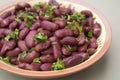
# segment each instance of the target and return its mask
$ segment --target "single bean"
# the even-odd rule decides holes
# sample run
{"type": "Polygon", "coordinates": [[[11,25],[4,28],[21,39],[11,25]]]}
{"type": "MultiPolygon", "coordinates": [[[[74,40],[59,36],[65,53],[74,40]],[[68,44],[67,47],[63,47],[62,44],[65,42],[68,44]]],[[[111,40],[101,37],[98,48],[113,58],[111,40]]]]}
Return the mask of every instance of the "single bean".
{"type": "Polygon", "coordinates": [[[73,37],[66,36],[68,37],[64,37],[61,41],[60,39],[60,43],[64,45],[65,44],[72,45],[76,45],[77,44],[77,40],[73,37]]]}
{"type": "Polygon", "coordinates": [[[2,41],[1,43],[0,41],[0,51],[3,45],[2,41]]]}
{"type": "Polygon", "coordinates": [[[46,30],[42,30],[42,32],[43,34],[48,36],[48,37],[52,36],[52,33],[50,31],[46,30]]]}
{"type": "Polygon", "coordinates": [[[82,20],[81,25],[81,26],[85,27],[83,26],[89,26],[89,24],[88,20],[82,20]]]}
{"type": "Polygon", "coordinates": [[[0,53],[0,56],[2,56],[6,54],[7,50],[9,50],[13,49],[16,45],[16,41],[14,40],[10,40],[12,41],[7,41],[3,44],[3,48],[2,46],[0,53]]]}
{"type": "Polygon", "coordinates": [[[84,44],[85,42],[85,35],[83,34],[81,35],[79,35],[78,38],[78,44],[79,46],[84,44]]]}
{"type": "Polygon", "coordinates": [[[46,50],[50,45],[50,41],[49,40],[45,42],[42,42],[38,44],[35,46],[35,50],[39,52],[46,50]]]}
{"type": "Polygon", "coordinates": [[[89,32],[92,28],[93,27],[88,26],[84,26],[83,29],[85,33],[89,32]]]}
{"type": "Polygon", "coordinates": [[[95,50],[94,48],[88,48],[88,54],[90,55],[94,54],[95,50]]]}
{"type": "Polygon", "coordinates": [[[26,46],[25,42],[26,41],[20,40],[18,42],[18,46],[21,51],[28,51],[30,49],[26,46]]]}
{"type": "Polygon", "coordinates": [[[53,54],[53,50],[52,47],[49,48],[41,52],[42,55],[52,55],[53,54]]]}
{"type": "Polygon", "coordinates": [[[12,33],[12,30],[8,29],[5,29],[4,34],[4,35],[8,35],[8,34],[12,33]]]}
{"type": "Polygon", "coordinates": [[[16,21],[12,21],[14,22],[10,23],[9,27],[12,31],[13,30],[17,27],[18,27],[18,23],[16,21]]]}
{"type": "Polygon", "coordinates": [[[30,27],[30,30],[35,30],[39,28],[40,28],[40,22],[39,21],[35,23],[30,27]]]}
{"type": "Polygon", "coordinates": [[[60,29],[62,30],[57,30],[54,34],[56,37],[61,38],[68,36],[72,36],[73,34],[71,30],[69,29],[60,29]]]}
{"type": "Polygon", "coordinates": [[[21,61],[18,65],[19,68],[24,69],[26,68],[26,63],[21,63],[21,61]]]}
{"type": "Polygon", "coordinates": [[[4,28],[0,28],[0,38],[3,38],[4,36],[5,29],[4,28]]]}
{"type": "Polygon", "coordinates": [[[36,58],[39,57],[39,53],[35,51],[31,51],[33,52],[27,54],[24,58],[24,62],[28,63],[32,63],[34,61],[32,60],[36,58]]]}
{"type": "Polygon", "coordinates": [[[59,10],[61,14],[66,14],[64,13],[69,14],[70,14],[72,10],[69,8],[59,8],[59,10]]]}
{"type": "Polygon", "coordinates": [[[90,17],[86,20],[88,20],[88,23],[90,27],[93,27],[94,22],[94,18],[92,17],[90,17]]]}
{"type": "Polygon", "coordinates": [[[55,9],[54,11],[53,9],[54,16],[60,16],[60,12],[59,9],[55,9]]]}
{"type": "Polygon", "coordinates": [[[23,40],[23,38],[24,40],[26,36],[29,32],[29,29],[25,27],[25,28],[22,29],[19,34],[19,39],[23,40]]]}
{"type": "Polygon", "coordinates": [[[0,18],[4,19],[10,16],[11,14],[11,12],[9,11],[8,11],[4,12],[4,13],[0,15],[0,18]]]}
{"type": "Polygon", "coordinates": [[[99,23],[95,23],[97,24],[94,24],[93,31],[93,33],[96,38],[99,37],[99,36],[101,32],[101,27],[99,23]]]}
{"type": "Polygon", "coordinates": [[[92,42],[89,44],[89,48],[95,48],[95,50],[98,46],[97,40],[96,42],[92,42]]]}
{"type": "Polygon", "coordinates": [[[92,44],[92,42],[96,42],[97,41],[95,37],[93,36],[89,38],[89,40],[92,44]]]}
{"type": "Polygon", "coordinates": [[[35,45],[34,37],[37,33],[37,31],[33,30],[29,32],[25,39],[26,46],[30,48],[34,47],[35,45]]]}
{"type": "Polygon", "coordinates": [[[44,63],[51,63],[55,61],[54,57],[51,55],[45,55],[41,56],[41,61],[44,63]]]}
{"type": "Polygon", "coordinates": [[[64,28],[66,24],[63,20],[58,20],[54,22],[60,27],[58,28],[64,28]]]}
{"type": "Polygon", "coordinates": [[[77,36],[75,37],[79,36],[79,31],[76,26],[72,26],[74,30],[73,29],[74,36],[77,36]]]}
{"type": "Polygon", "coordinates": [[[85,45],[80,46],[78,49],[79,52],[85,52],[87,50],[88,44],[83,44],[85,45]]]}
{"type": "Polygon", "coordinates": [[[68,50],[64,47],[62,47],[62,52],[64,55],[68,55],[67,56],[72,54],[72,52],[68,50]]]}
{"type": "Polygon", "coordinates": [[[20,49],[18,48],[14,48],[16,49],[11,50],[6,53],[7,56],[12,57],[17,57],[20,52],[20,49]]]}
{"type": "Polygon", "coordinates": [[[41,27],[46,30],[52,31],[56,31],[58,28],[57,24],[53,23],[49,21],[42,21],[41,23],[41,27]]]}
{"type": "Polygon", "coordinates": [[[45,63],[43,64],[42,64],[40,68],[41,68],[42,71],[51,71],[52,69],[52,64],[50,63],[45,63]]]}
{"type": "Polygon", "coordinates": [[[50,0],[48,3],[49,5],[54,6],[58,6],[60,4],[55,0],[50,0]]]}
{"type": "Polygon", "coordinates": [[[26,27],[25,23],[23,21],[19,27],[20,31],[21,30],[26,27]]]}
{"type": "Polygon", "coordinates": [[[84,62],[86,60],[89,59],[90,55],[89,57],[89,54],[85,53],[81,53],[79,54],[82,58],[84,62]]]}
{"type": "Polygon", "coordinates": [[[81,14],[83,14],[87,17],[93,17],[93,15],[90,11],[86,10],[83,10],[82,12],[81,10],[81,14]]]}
{"type": "Polygon", "coordinates": [[[19,63],[16,57],[14,57],[10,59],[10,62],[15,65],[18,65],[19,63]]]}

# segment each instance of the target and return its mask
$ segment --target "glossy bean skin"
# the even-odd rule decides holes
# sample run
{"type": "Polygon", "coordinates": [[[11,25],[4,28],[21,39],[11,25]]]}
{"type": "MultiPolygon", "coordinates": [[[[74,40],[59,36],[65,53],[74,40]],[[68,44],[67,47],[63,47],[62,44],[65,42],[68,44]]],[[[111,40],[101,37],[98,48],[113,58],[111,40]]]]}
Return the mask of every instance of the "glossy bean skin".
{"type": "Polygon", "coordinates": [[[26,36],[29,32],[29,29],[28,28],[24,28],[20,31],[19,35],[19,39],[23,40],[23,38],[24,40],[26,36]]]}
{"type": "Polygon", "coordinates": [[[94,21],[93,23],[94,19],[95,18],[90,17],[86,20],[88,20],[88,23],[90,27],[93,27],[94,21]]]}
{"type": "Polygon", "coordinates": [[[24,62],[28,63],[32,63],[33,59],[37,58],[38,56],[39,58],[39,53],[35,51],[31,51],[33,52],[27,54],[24,59],[24,62]]]}
{"type": "Polygon", "coordinates": [[[84,62],[86,60],[89,59],[89,54],[85,53],[81,53],[79,54],[82,58],[84,62]]]}
{"type": "Polygon", "coordinates": [[[93,42],[89,44],[90,49],[91,48],[95,48],[95,50],[98,46],[98,43],[97,42],[93,42]]]}
{"type": "Polygon", "coordinates": [[[60,8],[59,10],[61,14],[67,13],[68,14],[72,13],[71,12],[71,9],[69,8],[60,8]]]}
{"type": "Polygon", "coordinates": [[[2,41],[1,43],[0,41],[0,51],[3,45],[2,41]]]}
{"type": "Polygon", "coordinates": [[[26,27],[25,23],[23,21],[19,27],[20,31],[21,30],[26,27]]]}
{"type": "Polygon", "coordinates": [[[30,30],[35,30],[39,28],[40,28],[40,22],[39,21],[35,23],[30,27],[30,30]]]}
{"type": "Polygon", "coordinates": [[[4,36],[5,29],[4,28],[0,28],[0,38],[3,38],[4,36]]]}
{"type": "Polygon", "coordinates": [[[14,48],[16,49],[11,50],[6,53],[7,56],[12,57],[17,57],[21,51],[20,50],[19,48],[14,48]]]}
{"type": "Polygon", "coordinates": [[[78,38],[78,44],[79,46],[84,44],[85,42],[85,35],[83,34],[81,35],[79,35],[78,38]]]}
{"type": "Polygon", "coordinates": [[[82,12],[81,10],[81,14],[83,14],[87,17],[93,17],[93,15],[90,11],[86,10],[83,10],[82,12]]]}
{"type": "Polygon", "coordinates": [[[42,30],[42,32],[43,34],[48,36],[48,37],[52,36],[52,33],[50,31],[46,30],[42,30]]]}
{"type": "Polygon", "coordinates": [[[67,50],[65,47],[62,47],[62,52],[64,55],[68,55],[67,56],[72,54],[72,52],[67,50]]]}
{"type": "Polygon", "coordinates": [[[52,42],[53,54],[55,59],[58,60],[56,59],[61,58],[62,52],[61,53],[61,48],[60,44],[55,36],[53,37],[51,37],[50,40],[52,42]]]}
{"type": "Polygon", "coordinates": [[[65,44],[72,45],[76,45],[77,44],[77,40],[73,37],[68,37],[70,36],[66,37],[61,40],[60,41],[61,44],[65,44]]]}
{"type": "Polygon", "coordinates": [[[13,31],[9,29],[5,29],[4,31],[4,35],[7,35],[11,33],[13,31]]]}
{"type": "Polygon", "coordinates": [[[99,23],[95,23],[93,29],[93,33],[95,37],[99,37],[99,36],[101,32],[101,27],[99,23]]]}
{"type": "Polygon", "coordinates": [[[26,42],[27,47],[31,48],[35,46],[34,36],[37,34],[37,31],[33,30],[29,32],[25,39],[25,44],[26,42]]]}
{"type": "Polygon", "coordinates": [[[59,9],[55,9],[54,12],[53,10],[54,16],[60,16],[61,15],[59,9]]]}
{"type": "Polygon", "coordinates": [[[46,30],[52,31],[56,31],[58,28],[57,24],[47,21],[42,21],[41,23],[41,27],[46,30]]]}
{"type": "Polygon", "coordinates": [[[47,3],[50,5],[54,6],[58,6],[59,5],[57,1],[55,0],[51,0],[47,3]]]}
{"type": "Polygon", "coordinates": [[[64,63],[66,67],[71,67],[77,64],[82,62],[83,61],[82,57],[78,54],[71,56],[63,59],[63,63],[64,63]]]}
{"type": "Polygon", "coordinates": [[[30,49],[26,46],[25,42],[26,41],[20,40],[18,42],[18,46],[21,51],[28,51],[30,49]]]}
{"type": "Polygon", "coordinates": [[[19,63],[16,57],[14,57],[10,59],[10,62],[15,65],[18,65],[19,63]]]}
{"type": "Polygon", "coordinates": [[[49,48],[41,52],[42,55],[52,55],[53,53],[53,48],[51,48],[53,47],[49,48]]]}
{"type": "Polygon", "coordinates": [[[44,63],[51,63],[55,61],[54,57],[51,55],[45,55],[41,56],[41,61],[44,63]]]}
{"type": "Polygon", "coordinates": [[[73,26],[73,30],[74,28],[73,32],[74,36],[77,36],[75,37],[79,36],[79,30],[75,27],[77,26],[73,26]]]}
{"type": "Polygon", "coordinates": [[[58,20],[54,22],[60,27],[58,28],[64,28],[66,24],[65,22],[61,20],[58,20]]]}
{"type": "Polygon", "coordinates": [[[20,63],[19,62],[18,67],[22,69],[26,69],[26,63],[20,63]]]}
{"type": "Polygon", "coordinates": [[[39,52],[46,50],[50,45],[50,41],[49,40],[45,42],[42,42],[36,45],[35,48],[36,51],[39,52]]]}
{"type": "Polygon", "coordinates": [[[0,15],[0,18],[4,19],[11,15],[11,12],[9,11],[6,12],[0,15]]]}
{"type": "Polygon", "coordinates": [[[88,54],[91,55],[95,52],[95,49],[93,48],[88,48],[88,54]]]}
{"type": "Polygon", "coordinates": [[[16,45],[16,41],[14,40],[10,40],[12,41],[8,41],[4,43],[2,47],[0,52],[0,56],[1,56],[5,55],[7,50],[9,50],[13,49],[16,45]]]}
{"type": "Polygon", "coordinates": [[[9,26],[10,29],[13,30],[17,27],[18,27],[18,23],[14,21],[15,22],[12,22],[9,26]]]}
{"type": "Polygon", "coordinates": [[[83,44],[85,45],[80,46],[78,49],[79,52],[85,52],[87,49],[88,44],[83,44]]]}
{"type": "Polygon", "coordinates": [[[52,69],[52,64],[50,63],[45,63],[43,64],[42,64],[40,68],[41,68],[42,71],[51,71],[52,69]]]}
{"type": "Polygon", "coordinates": [[[56,37],[61,38],[68,36],[72,36],[73,34],[71,30],[69,29],[59,29],[61,30],[57,30],[54,34],[56,37]]]}

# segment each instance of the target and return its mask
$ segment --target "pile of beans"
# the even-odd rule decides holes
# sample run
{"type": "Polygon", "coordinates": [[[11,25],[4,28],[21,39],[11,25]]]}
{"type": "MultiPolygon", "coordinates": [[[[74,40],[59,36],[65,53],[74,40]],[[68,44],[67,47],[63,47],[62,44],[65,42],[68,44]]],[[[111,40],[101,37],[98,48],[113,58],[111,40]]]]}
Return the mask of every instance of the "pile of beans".
{"type": "Polygon", "coordinates": [[[97,39],[99,36],[101,32],[101,25],[97,22],[94,21],[93,15],[91,11],[85,10],[84,10],[80,12],[76,12],[75,10],[68,7],[67,8],[63,6],[54,0],[51,0],[47,3],[38,3],[32,6],[31,5],[27,3],[23,3],[17,4],[13,10],[7,11],[0,15],[0,59],[10,64],[15,65],[22,69],[40,71],[44,71],[59,70],[74,66],[85,61],[86,60],[93,54],[94,54],[98,46],[97,39]]]}

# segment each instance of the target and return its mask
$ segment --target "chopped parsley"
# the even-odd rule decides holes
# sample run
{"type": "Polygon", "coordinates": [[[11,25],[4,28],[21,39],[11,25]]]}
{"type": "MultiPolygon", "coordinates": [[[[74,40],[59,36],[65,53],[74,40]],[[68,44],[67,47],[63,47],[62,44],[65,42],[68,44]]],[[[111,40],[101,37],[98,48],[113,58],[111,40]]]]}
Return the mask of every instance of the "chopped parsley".
{"type": "Polygon", "coordinates": [[[77,29],[78,29],[80,34],[83,34],[83,30],[82,26],[78,25],[76,25],[77,29]]]}
{"type": "Polygon", "coordinates": [[[3,58],[3,61],[7,63],[10,63],[10,57],[6,56],[8,57],[3,58]]]}
{"type": "Polygon", "coordinates": [[[25,24],[28,28],[29,27],[31,26],[34,19],[34,17],[32,16],[27,16],[24,18],[25,24]]]}
{"type": "Polygon", "coordinates": [[[63,61],[58,58],[56,63],[55,61],[52,65],[53,70],[60,70],[65,69],[65,64],[62,62],[63,61]]]}
{"type": "Polygon", "coordinates": [[[33,5],[34,10],[35,9],[39,9],[40,7],[40,3],[33,5]]]}
{"type": "Polygon", "coordinates": [[[21,9],[18,13],[16,18],[15,19],[16,22],[20,22],[22,20],[20,18],[24,13],[21,9]]]}
{"type": "Polygon", "coordinates": [[[11,39],[18,39],[19,31],[18,29],[14,29],[16,30],[6,36],[5,39],[7,41],[9,41],[11,39]]]}
{"type": "Polygon", "coordinates": [[[33,62],[40,63],[41,63],[40,59],[41,61],[40,57],[33,59],[33,62]]]}
{"type": "Polygon", "coordinates": [[[18,62],[21,57],[23,58],[27,55],[27,51],[24,51],[18,55],[18,62]]]}
{"type": "Polygon", "coordinates": [[[88,33],[88,37],[92,37],[93,34],[93,30],[90,30],[88,33]]]}

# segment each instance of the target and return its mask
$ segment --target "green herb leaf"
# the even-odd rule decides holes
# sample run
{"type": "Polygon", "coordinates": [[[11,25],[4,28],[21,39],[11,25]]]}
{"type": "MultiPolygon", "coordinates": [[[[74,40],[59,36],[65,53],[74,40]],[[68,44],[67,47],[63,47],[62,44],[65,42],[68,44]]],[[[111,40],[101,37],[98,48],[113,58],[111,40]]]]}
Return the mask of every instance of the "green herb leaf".
{"type": "Polygon", "coordinates": [[[88,37],[91,37],[93,34],[93,30],[90,30],[88,33],[88,37]]]}
{"type": "Polygon", "coordinates": [[[25,25],[28,27],[30,27],[32,24],[33,19],[34,21],[34,17],[32,16],[26,16],[24,20],[25,21],[25,25]]]}
{"type": "Polygon", "coordinates": [[[6,56],[8,57],[3,58],[3,61],[7,63],[10,63],[10,57],[6,56]]]}
{"type": "Polygon", "coordinates": [[[52,66],[53,70],[60,70],[65,69],[65,66],[63,62],[62,63],[62,59],[61,61],[58,57],[57,62],[53,63],[52,66]]]}
{"type": "Polygon", "coordinates": [[[40,7],[40,3],[33,5],[34,10],[35,9],[39,9],[40,7]]]}
{"type": "Polygon", "coordinates": [[[28,52],[32,52],[34,49],[35,48],[31,48],[28,52]]]}
{"type": "Polygon", "coordinates": [[[21,9],[18,13],[16,18],[15,19],[16,22],[20,22],[22,20],[20,18],[24,13],[21,9]]]}
{"type": "Polygon", "coordinates": [[[33,62],[40,63],[41,63],[40,59],[41,61],[40,57],[33,59],[33,62]]]}
{"type": "Polygon", "coordinates": [[[23,52],[19,54],[17,60],[18,58],[18,62],[21,57],[23,58],[27,55],[27,51],[23,51],[23,52]]]}
{"type": "Polygon", "coordinates": [[[82,26],[76,25],[76,26],[78,29],[80,34],[83,34],[83,30],[82,26]]]}
{"type": "Polygon", "coordinates": [[[68,50],[66,51],[71,51],[72,49],[70,45],[64,45],[64,47],[68,50]]]}
{"type": "Polygon", "coordinates": [[[19,31],[18,29],[14,29],[16,30],[6,36],[5,39],[7,41],[9,41],[11,39],[18,39],[19,31]]]}
{"type": "Polygon", "coordinates": [[[41,42],[45,42],[48,38],[49,37],[41,33],[38,33],[38,34],[34,36],[35,43],[37,44],[41,42]]]}
{"type": "Polygon", "coordinates": [[[88,42],[88,37],[85,37],[85,42],[88,42]]]}

